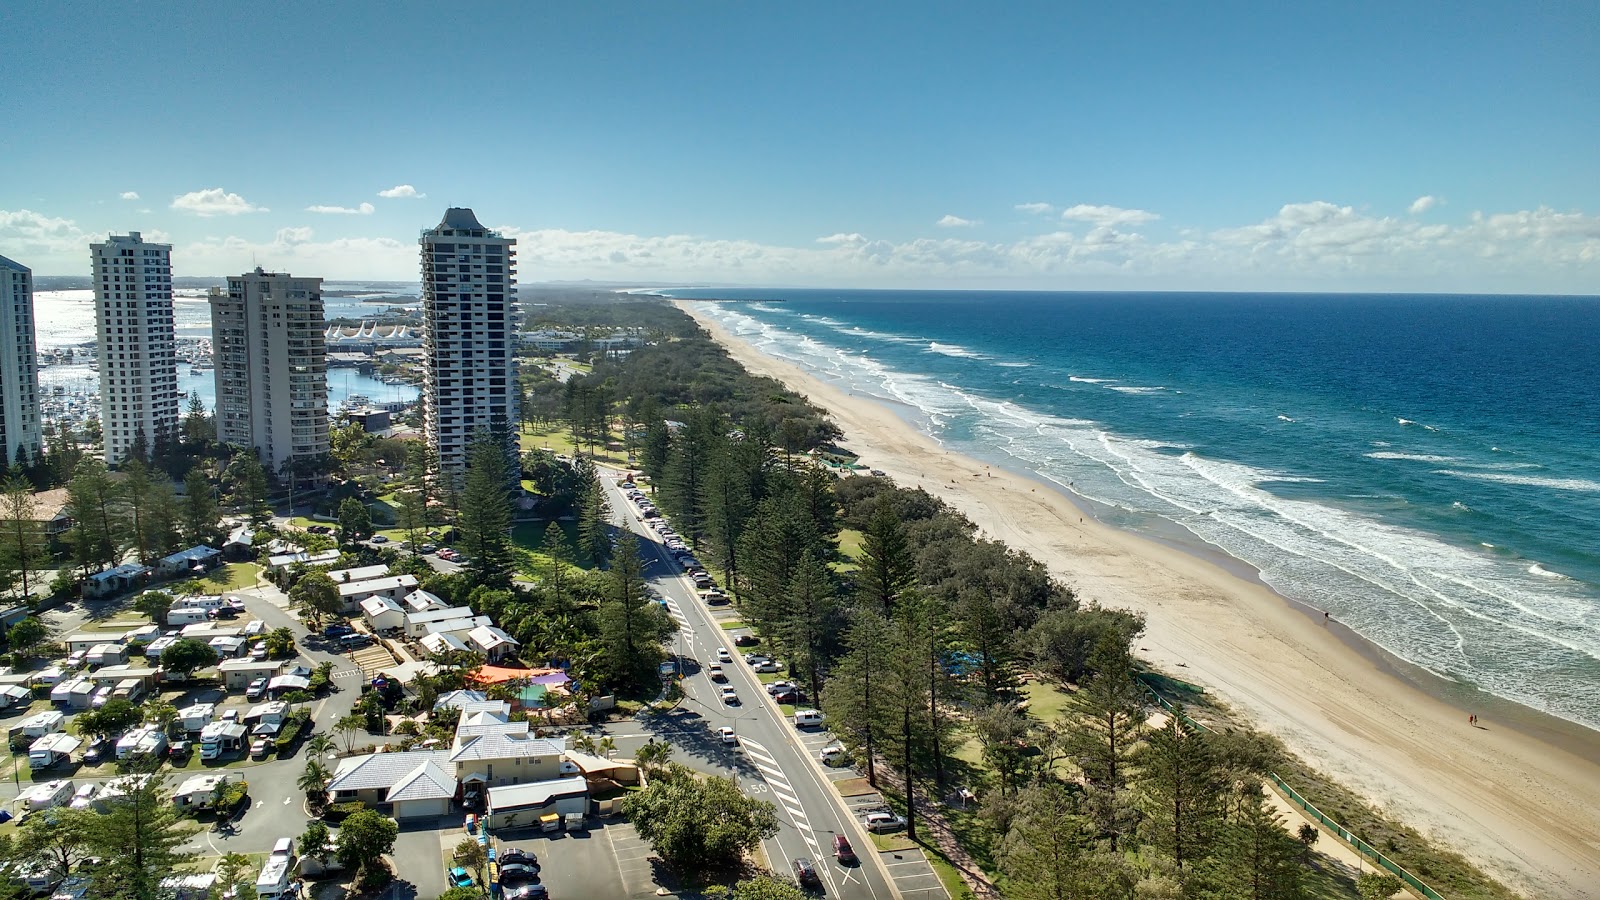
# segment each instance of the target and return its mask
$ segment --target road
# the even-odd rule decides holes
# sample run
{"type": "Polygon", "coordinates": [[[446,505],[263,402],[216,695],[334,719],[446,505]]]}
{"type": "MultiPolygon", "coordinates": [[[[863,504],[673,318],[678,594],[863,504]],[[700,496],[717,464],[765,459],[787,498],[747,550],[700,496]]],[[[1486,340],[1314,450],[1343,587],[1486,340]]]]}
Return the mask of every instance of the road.
{"type": "Polygon", "coordinates": [[[672,712],[638,720],[644,728],[658,732],[696,767],[734,776],[747,794],[774,802],[778,809],[781,831],[764,845],[773,870],[792,876],[794,858],[811,858],[829,897],[889,900],[896,898],[873,845],[802,746],[802,733],[772,704],[755,674],[738,655],[722,668],[741,699],[738,706],[724,705],[718,697],[720,686],[704,672],[719,648],[736,649],[653,531],[647,528],[614,480],[602,477],[615,517],[640,537],[647,581],[663,596],[680,627],[676,648],[684,662],[684,701],[672,712]],[[831,855],[834,835],[844,833],[863,862],[857,866],[843,866],[831,855]],[[739,746],[723,745],[717,729],[732,726],[739,738],[739,746]]]}

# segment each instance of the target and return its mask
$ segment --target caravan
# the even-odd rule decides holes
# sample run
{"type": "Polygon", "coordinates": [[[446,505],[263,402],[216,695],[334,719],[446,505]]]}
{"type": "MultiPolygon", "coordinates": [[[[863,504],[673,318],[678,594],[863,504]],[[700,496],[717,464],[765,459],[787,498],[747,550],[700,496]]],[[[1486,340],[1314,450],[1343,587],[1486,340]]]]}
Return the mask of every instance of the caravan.
{"type": "Polygon", "coordinates": [[[208,622],[208,610],[201,608],[183,607],[170,610],[167,614],[167,624],[171,626],[184,626],[208,622]]]}

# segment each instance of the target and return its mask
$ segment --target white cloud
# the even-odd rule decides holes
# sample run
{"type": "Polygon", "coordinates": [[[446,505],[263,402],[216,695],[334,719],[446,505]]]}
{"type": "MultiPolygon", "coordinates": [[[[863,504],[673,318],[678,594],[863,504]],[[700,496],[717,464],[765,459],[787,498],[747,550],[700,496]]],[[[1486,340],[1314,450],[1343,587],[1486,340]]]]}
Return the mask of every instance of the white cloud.
{"type": "Polygon", "coordinates": [[[970,227],[981,223],[977,220],[971,220],[950,214],[946,214],[935,223],[939,227],[951,228],[964,227],[970,227]]]}
{"type": "Polygon", "coordinates": [[[140,195],[134,191],[127,191],[120,194],[120,199],[128,201],[140,200],[140,195]]]}
{"type": "Polygon", "coordinates": [[[1436,207],[1440,201],[1435,196],[1429,195],[1425,195],[1417,198],[1408,208],[1411,215],[1420,215],[1436,207]]]}
{"type": "Polygon", "coordinates": [[[816,242],[820,244],[852,244],[861,242],[866,239],[859,233],[838,233],[831,235],[817,238],[816,242]]]}
{"type": "Polygon", "coordinates": [[[1045,202],[1030,202],[1024,203],[1016,204],[1014,208],[1019,211],[1035,214],[1048,214],[1054,211],[1053,205],[1045,202]]]}
{"type": "Polygon", "coordinates": [[[227,192],[220,187],[194,191],[174,198],[171,204],[172,209],[205,217],[270,212],[267,208],[254,206],[238,194],[227,192]]]}
{"type": "Polygon", "coordinates": [[[1078,204],[1063,210],[1060,218],[1066,221],[1080,221],[1102,226],[1112,226],[1148,223],[1159,219],[1159,215],[1145,210],[1120,208],[1115,206],[1078,204]]]}
{"type": "Polygon", "coordinates": [[[315,205],[307,207],[306,211],[314,213],[325,214],[352,215],[370,215],[375,211],[375,207],[368,202],[363,202],[354,208],[334,205],[315,205]]]}
{"type": "Polygon", "coordinates": [[[420,193],[410,184],[400,184],[391,188],[378,192],[378,196],[391,199],[400,198],[421,198],[426,197],[426,194],[420,193]]]}

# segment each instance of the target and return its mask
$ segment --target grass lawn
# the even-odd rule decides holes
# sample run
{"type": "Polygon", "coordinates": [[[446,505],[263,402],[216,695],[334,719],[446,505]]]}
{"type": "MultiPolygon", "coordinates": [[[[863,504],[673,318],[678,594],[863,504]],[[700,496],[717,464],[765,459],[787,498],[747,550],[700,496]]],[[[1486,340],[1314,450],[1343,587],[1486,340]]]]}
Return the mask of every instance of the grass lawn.
{"type": "Polygon", "coordinates": [[[834,787],[841,796],[848,797],[876,793],[876,789],[872,787],[865,777],[856,777],[833,782],[834,787]]]}
{"type": "MultiPolygon", "coordinates": [[[[512,539],[515,546],[528,552],[528,558],[525,557],[524,570],[528,575],[539,576],[539,570],[549,566],[552,557],[543,550],[544,535],[548,527],[549,522],[527,522],[514,525],[512,532],[512,539]]],[[[590,569],[594,568],[592,561],[577,548],[577,523],[573,521],[562,521],[558,523],[566,534],[567,541],[575,556],[574,562],[579,568],[590,569]]]]}
{"type": "Polygon", "coordinates": [[[834,570],[840,572],[852,572],[858,569],[857,561],[860,557],[863,533],[854,529],[842,529],[839,534],[839,551],[848,561],[833,564],[834,570]]]}
{"type": "Polygon", "coordinates": [[[919,841],[931,866],[953,900],[969,900],[975,896],[962,879],[956,868],[930,844],[919,841]]]}
{"type": "Polygon", "coordinates": [[[730,630],[744,628],[746,624],[740,620],[734,619],[722,621],[719,626],[725,630],[730,630]]]}
{"type": "Polygon", "coordinates": [[[893,833],[889,834],[879,833],[869,833],[873,843],[879,851],[899,851],[908,850],[916,846],[916,843],[910,840],[902,833],[893,833]]]}
{"type": "Polygon", "coordinates": [[[1043,722],[1050,723],[1060,720],[1072,702],[1072,695],[1050,684],[1039,681],[1033,681],[1023,686],[1022,692],[1028,699],[1028,713],[1043,722]]]}
{"type": "Polygon", "coordinates": [[[175,597],[186,594],[206,594],[247,589],[254,587],[261,568],[257,563],[229,563],[218,567],[203,575],[170,582],[158,587],[175,597]]]}
{"type": "MultiPolygon", "coordinates": [[[[548,426],[519,431],[519,449],[523,452],[536,449],[546,449],[558,455],[573,456],[575,451],[570,432],[558,426],[548,426]]],[[[602,446],[590,457],[598,463],[605,463],[625,469],[631,465],[626,454],[606,451],[602,446]]],[[[585,444],[585,454],[588,455],[588,448],[585,444]]]]}

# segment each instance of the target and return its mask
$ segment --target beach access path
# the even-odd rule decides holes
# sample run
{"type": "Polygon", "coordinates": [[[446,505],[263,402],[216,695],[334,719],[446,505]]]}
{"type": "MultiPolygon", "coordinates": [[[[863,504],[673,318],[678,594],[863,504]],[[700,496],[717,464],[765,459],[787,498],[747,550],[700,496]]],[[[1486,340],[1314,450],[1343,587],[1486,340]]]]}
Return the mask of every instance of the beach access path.
{"type": "Polygon", "coordinates": [[[852,449],[903,486],[924,488],[966,515],[984,535],[1035,556],[1085,601],[1143,612],[1148,626],[1135,649],[1148,662],[1213,691],[1314,766],[1340,781],[1389,815],[1452,847],[1527,895],[1546,898],[1593,897],[1600,882],[1600,768],[1595,753],[1579,754],[1491,721],[1469,726],[1466,714],[1397,676],[1274,592],[1191,553],[1102,525],[1049,486],[949,451],[886,410],[883,402],[849,394],[791,364],[765,355],[725,332],[690,301],[676,301],[751,372],[776,378],[830,411],[852,449]]]}

